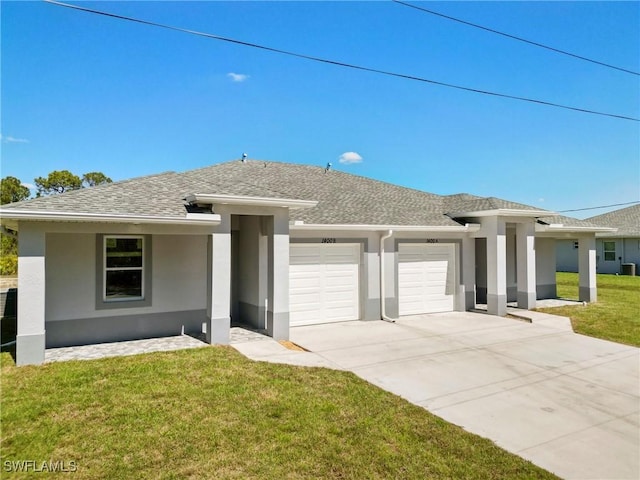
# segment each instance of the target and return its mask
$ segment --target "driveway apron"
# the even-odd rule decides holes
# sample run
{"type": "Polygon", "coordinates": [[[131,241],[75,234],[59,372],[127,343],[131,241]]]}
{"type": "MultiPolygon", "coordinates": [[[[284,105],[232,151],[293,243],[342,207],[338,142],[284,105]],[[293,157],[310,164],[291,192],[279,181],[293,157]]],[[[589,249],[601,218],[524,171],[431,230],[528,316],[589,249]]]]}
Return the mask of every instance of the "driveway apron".
{"type": "Polygon", "coordinates": [[[338,368],[349,370],[371,383],[398,395],[469,431],[490,439],[500,446],[564,478],[571,479],[640,479],[640,349],[580,335],[560,328],[470,312],[454,312],[404,317],[395,323],[378,321],[337,323],[291,328],[291,340],[338,368]]]}

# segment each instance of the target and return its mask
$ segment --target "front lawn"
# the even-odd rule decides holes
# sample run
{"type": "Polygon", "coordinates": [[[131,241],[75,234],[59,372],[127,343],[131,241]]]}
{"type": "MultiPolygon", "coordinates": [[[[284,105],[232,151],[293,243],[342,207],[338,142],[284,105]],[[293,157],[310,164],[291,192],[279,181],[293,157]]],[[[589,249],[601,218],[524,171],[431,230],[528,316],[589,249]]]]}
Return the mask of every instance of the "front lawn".
{"type": "Polygon", "coordinates": [[[346,372],[263,363],[248,360],[230,347],[208,347],[197,349],[88,361],[77,361],[16,368],[9,354],[2,353],[1,404],[2,439],[1,450],[3,474],[9,461],[27,460],[71,463],[77,468],[73,478],[231,478],[244,479],[353,478],[477,479],[556,478],[549,473],[485,440],[445,421],[346,372]]]}
{"type": "MultiPolygon", "coordinates": [[[[541,308],[536,310],[543,312],[570,317],[574,332],[617,342],[640,347],[640,277],[623,276],[600,274],[597,277],[597,302],[592,304],[549,308],[541,308]]],[[[578,273],[557,272],[558,297],[572,299],[578,300],[578,273]]]]}

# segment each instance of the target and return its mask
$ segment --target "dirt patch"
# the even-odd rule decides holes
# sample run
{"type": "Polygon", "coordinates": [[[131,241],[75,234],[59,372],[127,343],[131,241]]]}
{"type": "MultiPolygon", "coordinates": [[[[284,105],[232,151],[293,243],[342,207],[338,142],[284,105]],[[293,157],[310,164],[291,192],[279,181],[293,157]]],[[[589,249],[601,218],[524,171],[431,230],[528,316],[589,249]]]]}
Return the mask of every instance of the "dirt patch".
{"type": "Polygon", "coordinates": [[[309,352],[306,349],[290,341],[285,340],[281,340],[277,343],[279,343],[289,350],[300,351],[309,352]]]}

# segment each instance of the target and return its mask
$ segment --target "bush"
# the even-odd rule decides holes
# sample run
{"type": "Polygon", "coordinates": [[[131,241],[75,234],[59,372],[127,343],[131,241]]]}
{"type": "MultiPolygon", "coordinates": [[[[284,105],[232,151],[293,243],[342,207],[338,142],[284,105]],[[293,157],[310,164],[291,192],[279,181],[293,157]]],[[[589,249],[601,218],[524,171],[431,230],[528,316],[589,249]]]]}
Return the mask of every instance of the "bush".
{"type": "Polygon", "coordinates": [[[12,254],[7,255],[3,254],[0,258],[0,275],[5,276],[13,276],[17,274],[17,270],[18,260],[17,255],[10,255],[12,254]]]}
{"type": "Polygon", "coordinates": [[[0,252],[0,275],[17,275],[17,240],[15,237],[8,235],[1,235],[0,252]]]}

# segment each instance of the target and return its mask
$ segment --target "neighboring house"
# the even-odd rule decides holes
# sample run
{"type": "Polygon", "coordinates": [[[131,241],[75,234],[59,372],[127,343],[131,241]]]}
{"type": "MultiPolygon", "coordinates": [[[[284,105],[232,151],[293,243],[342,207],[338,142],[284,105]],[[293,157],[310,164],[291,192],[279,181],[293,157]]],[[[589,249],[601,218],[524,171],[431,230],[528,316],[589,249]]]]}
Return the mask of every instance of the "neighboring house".
{"type": "Polygon", "coordinates": [[[2,206],[0,213],[2,226],[19,232],[19,257],[17,364],[42,363],[45,348],[198,332],[205,332],[208,343],[228,343],[231,321],[263,329],[276,339],[288,339],[290,326],[351,320],[372,320],[415,314],[474,309],[477,303],[486,303],[489,314],[505,315],[508,300],[524,309],[534,308],[537,298],[555,297],[555,239],[580,236],[580,300],[595,301],[595,233],[604,230],[579,220],[553,216],[552,212],[499,199],[462,194],[439,196],[321,167],[249,160],[229,162],[182,173],[169,172],[2,206]]]}
{"type": "MultiPolygon", "coordinates": [[[[632,206],[589,218],[584,221],[594,224],[615,229],[614,231],[596,233],[596,269],[598,273],[618,274],[623,273],[623,264],[634,264],[636,275],[640,275],[640,204],[632,206]]],[[[578,272],[578,260],[577,241],[573,239],[568,239],[557,242],[557,271],[578,272]]]]}

